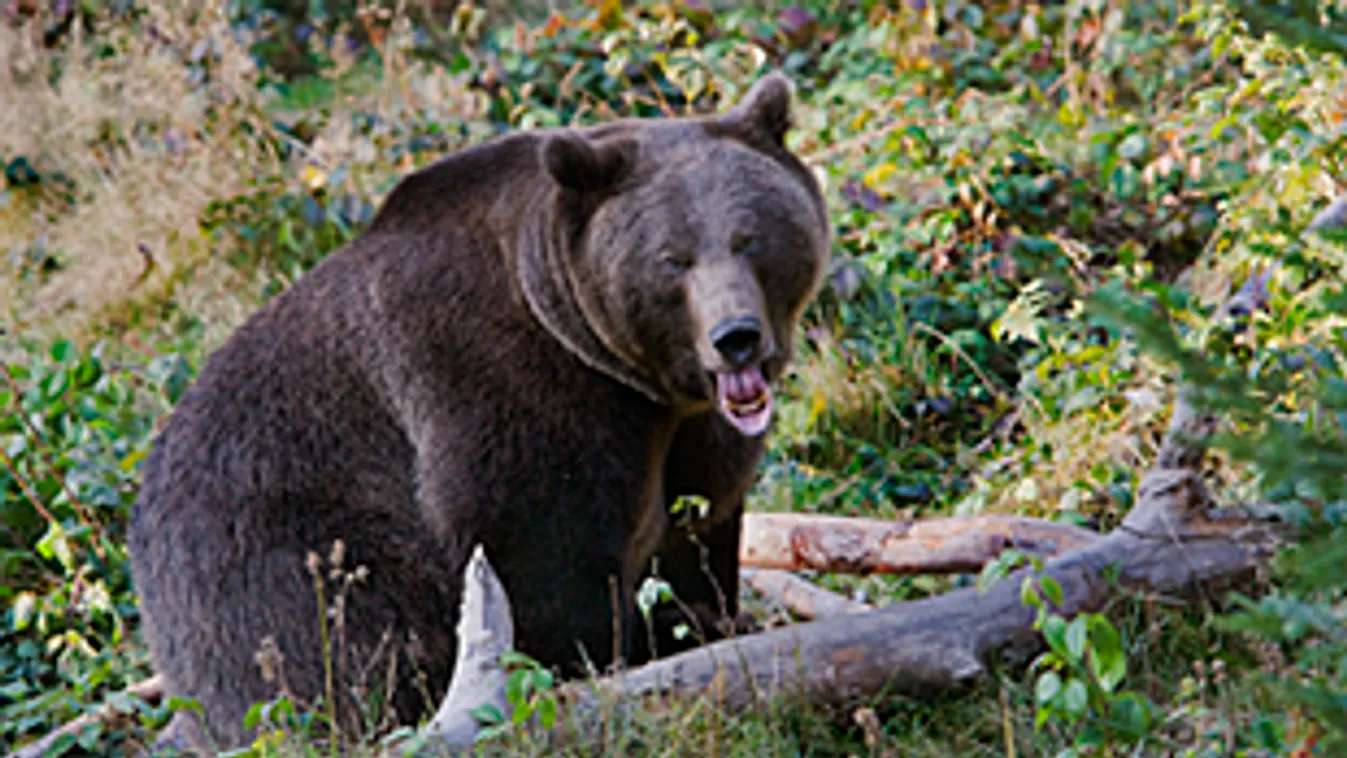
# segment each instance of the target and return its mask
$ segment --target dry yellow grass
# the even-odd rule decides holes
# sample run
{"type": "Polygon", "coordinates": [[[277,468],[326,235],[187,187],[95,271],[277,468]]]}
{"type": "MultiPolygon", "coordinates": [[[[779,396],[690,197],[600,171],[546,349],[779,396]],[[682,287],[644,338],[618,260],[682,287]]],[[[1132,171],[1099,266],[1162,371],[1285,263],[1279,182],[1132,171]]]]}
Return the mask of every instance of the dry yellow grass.
{"type": "MultiPolygon", "coordinates": [[[[202,234],[199,222],[209,204],[248,192],[258,178],[280,176],[297,185],[324,176],[339,164],[349,168],[347,189],[374,196],[400,168],[382,163],[371,140],[355,133],[347,112],[375,112],[394,124],[410,110],[432,118],[470,117],[482,106],[457,77],[410,61],[401,52],[410,40],[404,19],[387,19],[386,63],[380,83],[335,101],[330,125],[308,146],[292,143],[299,157],[285,164],[263,137],[276,137],[263,92],[257,88],[259,73],[240,41],[230,35],[220,0],[151,4],[147,10],[160,39],[112,24],[99,36],[119,51],[104,58],[78,37],[54,52],[33,45],[33,26],[0,30],[0,157],[28,156],[40,173],[58,172],[73,181],[80,201],[71,206],[54,193],[14,190],[0,208],[0,250],[22,250],[38,239],[59,263],[59,269],[39,278],[10,265],[0,275],[0,324],[7,334],[80,338],[138,305],[173,298],[175,309],[208,323],[207,340],[227,332],[256,305],[250,272],[235,271],[222,261],[230,255],[202,234]],[[192,49],[208,51],[209,75],[205,85],[193,81],[192,49]],[[58,58],[62,73],[54,86],[45,73],[58,58]],[[318,169],[304,176],[304,165],[318,169]]],[[[337,76],[353,63],[331,50],[338,59],[337,76]]]]}
{"type": "Polygon", "coordinates": [[[150,6],[153,22],[169,43],[156,43],[113,28],[109,38],[120,53],[103,58],[76,36],[66,49],[54,53],[34,47],[27,29],[0,29],[0,59],[9,63],[0,74],[0,155],[29,157],[41,172],[58,171],[73,181],[80,200],[70,209],[48,194],[16,199],[1,229],[7,249],[41,235],[62,267],[43,281],[19,281],[11,272],[2,283],[9,329],[19,334],[33,328],[78,335],[109,309],[164,288],[183,267],[203,260],[209,252],[196,223],[207,203],[240,192],[251,177],[276,168],[277,158],[261,143],[246,144],[230,134],[240,127],[264,128],[251,83],[256,74],[249,59],[227,36],[219,3],[209,2],[195,7],[150,6]],[[217,50],[208,88],[194,85],[180,51],[207,40],[217,50]],[[59,54],[63,72],[54,86],[44,73],[59,54]],[[153,140],[132,136],[155,135],[153,140]]]}

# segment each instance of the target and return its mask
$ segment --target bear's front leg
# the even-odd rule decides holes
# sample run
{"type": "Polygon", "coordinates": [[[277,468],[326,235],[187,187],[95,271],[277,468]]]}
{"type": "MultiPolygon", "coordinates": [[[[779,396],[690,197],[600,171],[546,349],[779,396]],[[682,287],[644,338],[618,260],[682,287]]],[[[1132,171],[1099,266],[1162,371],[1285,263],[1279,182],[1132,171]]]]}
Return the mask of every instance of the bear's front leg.
{"type": "Polygon", "coordinates": [[[538,423],[513,431],[495,427],[490,445],[480,448],[469,469],[461,452],[467,444],[429,446],[419,470],[420,494],[428,521],[451,547],[453,568],[460,572],[471,546],[480,543],[506,591],[512,610],[517,650],[570,678],[604,670],[617,658],[630,659],[632,593],[641,559],[635,540],[657,505],[640,506],[650,478],[642,456],[624,456],[613,453],[648,446],[649,433],[630,423],[623,427],[602,416],[594,423],[550,428],[537,413],[538,423]]]}
{"type": "Polygon", "coordinates": [[[627,662],[631,656],[630,610],[633,606],[630,583],[622,577],[622,561],[614,547],[590,542],[572,544],[577,550],[569,560],[520,563],[504,567],[501,576],[515,615],[517,650],[530,656],[546,666],[558,668],[563,677],[583,677],[595,671],[604,674],[617,658],[627,662]]]}
{"type": "Polygon", "coordinates": [[[677,601],[659,604],[651,614],[650,624],[638,616],[634,627],[634,661],[643,661],[681,651],[734,634],[746,633],[755,629],[751,618],[739,612],[739,553],[745,497],[754,484],[764,445],[763,438],[744,437],[713,411],[683,421],[664,465],[665,507],[671,507],[681,496],[700,495],[710,502],[706,513],[680,513],[672,516],[673,524],[657,551],[654,566],[643,567],[648,577],[652,568],[671,586],[677,601]],[[686,624],[686,634],[678,629],[686,624]]]}
{"type": "Polygon", "coordinates": [[[741,497],[731,506],[712,506],[712,510],[726,515],[707,529],[694,532],[684,528],[672,529],[653,562],[659,577],[670,584],[676,601],[655,606],[648,622],[640,617],[634,625],[632,663],[640,663],[679,652],[723,638],[752,632],[757,628],[752,617],[739,611],[739,546],[742,527],[743,501],[741,497]]]}

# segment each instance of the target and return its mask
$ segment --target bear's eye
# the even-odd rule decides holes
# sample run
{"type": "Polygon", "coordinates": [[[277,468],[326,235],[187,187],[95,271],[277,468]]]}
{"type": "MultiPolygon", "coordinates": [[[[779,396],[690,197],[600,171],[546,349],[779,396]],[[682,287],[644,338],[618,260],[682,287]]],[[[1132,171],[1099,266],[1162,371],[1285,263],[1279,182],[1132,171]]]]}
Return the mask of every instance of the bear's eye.
{"type": "Polygon", "coordinates": [[[736,255],[750,254],[756,249],[757,239],[755,236],[749,234],[737,232],[731,235],[730,244],[731,252],[736,255]]]}
{"type": "Polygon", "coordinates": [[[694,264],[694,260],[691,254],[683,252],[669,252],[662,255],[661,259],[665,266],[671,271],[676,274],[682,274],[689,270],[694,264]]]}

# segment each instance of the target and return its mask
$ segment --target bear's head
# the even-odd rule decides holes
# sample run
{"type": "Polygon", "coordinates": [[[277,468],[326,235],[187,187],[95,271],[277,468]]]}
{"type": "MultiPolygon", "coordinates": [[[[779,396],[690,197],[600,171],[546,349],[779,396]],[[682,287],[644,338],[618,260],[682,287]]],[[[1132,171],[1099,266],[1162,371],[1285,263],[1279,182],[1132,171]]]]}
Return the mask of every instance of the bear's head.
{"type": "Polygon", "coordinates": [[[820,286],[830,246],[828,220],[820,189],[811,172],[784,146],[794,91],[784,75],[765,76],[727,113],[708,117],[621,121],[589,129],[553,132],[541,140],[540,159],[552,184],[553,222],[544,251],[520,272],[533,307],[554,334],[591,365],[687,415],[714,407],[741,433],[754,438],[766,432],[772,415],[772,385],[792,356],[793,334],[802,312],[820,286]]]}

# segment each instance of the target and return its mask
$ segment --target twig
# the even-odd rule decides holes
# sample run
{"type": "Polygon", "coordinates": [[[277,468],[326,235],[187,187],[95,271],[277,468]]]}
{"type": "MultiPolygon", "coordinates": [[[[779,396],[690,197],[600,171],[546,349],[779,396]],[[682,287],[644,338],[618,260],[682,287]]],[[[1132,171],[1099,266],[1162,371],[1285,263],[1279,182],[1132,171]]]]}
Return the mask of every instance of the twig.
{"type": "Polygon", "coordinates": [[[43,518],[50,523],[56,524],[60,522],[49,510],[44,507],[36,496],[27,480],[18,472],[13,461],[4,449],[0,447],[0,458],[11,476],[19,486],[26,498],[43,518]]]}
{"type": "Polygon", "coordinates": [[[1011,402],[1009,398],[971,357],[961,347],[945,334],[919,321],[912,321],[912,328],[934,337],[946,345],[957,357],[962,359],[968,365],[984,384],[989,392],[999,400],[1007,403],[1011,402]]]}
{"type": "MultiPolygon", "coordinates": [[[[22,390],[7,369],[2,372],[11,391],[16,414],[38,443],[37,447],[38,453],[82,523],[91,529],[99,539],[90,540],[95,552],[101,560],[106,557],[100,541],[105,535],[101,526],[92,520],[80,500],[71,489],[49,454],[48,449],[51,445],[44,435],[32,422],[22,405],[22,390]]],[[[50,512],[41,506],[31,492],[26,490],[25,493],[34,505],[50,521],[55,521],[50,512]]],[[[13,462],[6,453],[5,458],[6,466],[18,481],[19,477],[13,462]]]]}
{"type": "MultiPolygon", "coordinates": [[[[112,697],[95,711],[86,713],[62,726],[38,740],[8,754],[5,758],[41,758],[58,740],[67,735],[75,735],[90,725],[109,722],[122,712],[114,703],[112,697]]],[[[151,705],[156,705],[162,700],[165,693],[165,683],[161,676],[156,675],[131,685],[120,693],[125,696],[136,697],[151,705]]]]}
{"type": "Polygon", "coordinates": [[[806,163],[817,164],[837,155],[865,145],[873,141],[909,125],[911,122],[907,120],[894,120],[880,127],[834,144],[824,149],[803,157],[806,163]]]}

